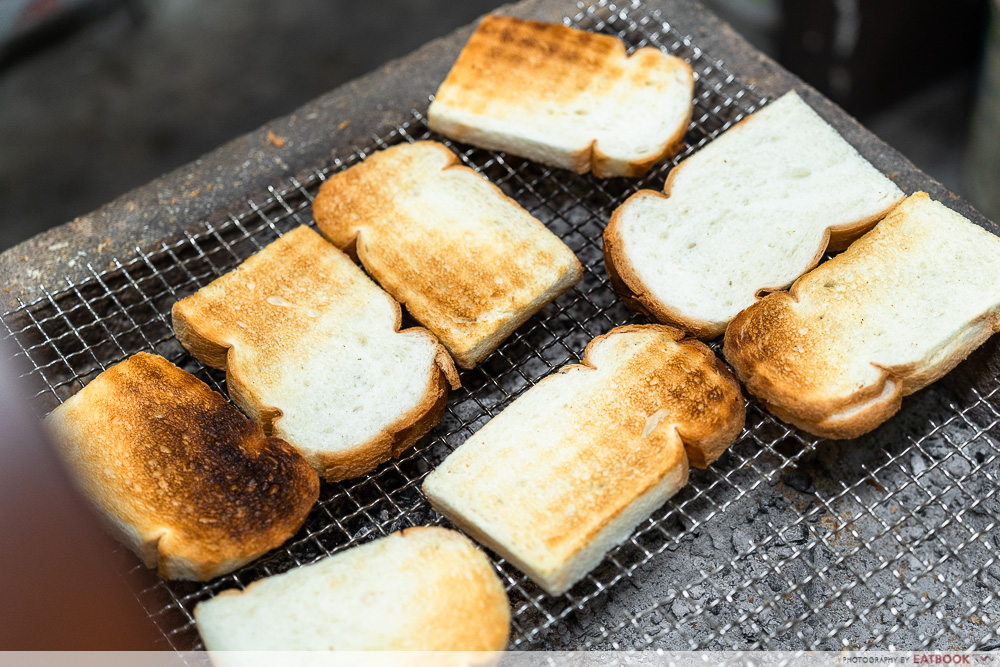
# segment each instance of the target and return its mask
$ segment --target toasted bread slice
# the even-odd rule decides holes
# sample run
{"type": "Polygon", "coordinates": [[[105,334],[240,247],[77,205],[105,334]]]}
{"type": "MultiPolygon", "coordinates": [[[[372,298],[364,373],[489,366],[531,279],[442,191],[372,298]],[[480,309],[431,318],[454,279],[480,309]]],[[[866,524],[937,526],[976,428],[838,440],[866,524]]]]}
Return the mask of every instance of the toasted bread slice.
{"type": "Polygon", "coordinates": [[[582,365],[568,365],[526,392],[454,452],[426,478],[423,489],[432,506],[480,542],[502,555],[552,595],[562,594],[598,564],[609,549],[627,539],[634,527],[687,482],[689,461],[700,468],[715,460],[741,431],[746,415],[737,381],[707,347],[673,328],[660,325],[619,327],[589,343],[582,365]]]}
{"type": "Polygon", "coordinates": [[[369,273],[421,323],[440,339],[460,366],[471,369],[530,317],[582,278],[582,267],[571,250],[542,224],[492,184],[459,163],[457,157],[443,145],[431,141],[398,145],[374,154],[360,164],[332,176],[321,188],[312,208],[320,231],[336,245],[356,254],[369,273]]]}
{"type": "Polygon", "coordinates": [[[602,177],[643,175],[655,163],[678,152],[693,111],[693,72],[686,62],[652,47],[642,47],[629,56],[623,43],[615,37],[578,30],[559,25],[488,14],[478,26],[431,103],[428,114],[430,129],[452,138],[481,147],[504,151],[550,165],[602,177]]]}
{"type": "Polygon", "coordinates": [[[779,417],[817,435],[834,438],[854,438],[880,425],[900,408],[901,397],[917,391],[944,375],[1000,328],[1000,239],[920,192],[908,198],[870,232],[844,252],[798,280],[788,292],[772,293],[734,319],[726,333],[724,352],[740,379],[779,417]]]}
{"type": "Polygon", "coordinates": [[[818,263],[827,248],[842,249],[869,229],[903,198],[903,193],[865,159],[792,91],[763,108],[678,165],[669,175],[662,194],[649,190],[639,191],[614,212],[604,235],[605,263],[613,284],[630,307],[705,339],[718,337],[737,313],[754,303],[762,292],[783,289],[818,263]]]}
{"type": "Polygon", "coordinates": [[[376,285],[348,257],[307,227],[298,227],[277,240],[232,271],[172,306],[173,325],[177,338],[198,360],[227,372],[228,391],[235,402],[272,433],[292,443],[329,482],[359,476],[411,446],[442,417],[449,384],[458,387],[457,374],[449,356],[430,333],[420,327],[400,331],[400,306],[376,285]]]}
{"type": "Polygon", "coordinates": [[[228,590],[195,607],[194,615],[207,651],[249,650],[428,651],[501,651],[507,644],[510,619],[507,595],[488,558],[460,533],[437,527],[417,527],[350,549],[308,565],[251,584],[245,591],[228,590]]]}
{"type": "Polygon", "coordinates": [[[108,369],[51,413],[45,421],[58,449],[80,488],[110,523],[118,538],[167,579],[207,580],[233,570],[283,543],[297,531],[319,496],[319,477],[289,443],[264,435],[261,429],[198,379],[155,354],[140,353],[108,369]]]}

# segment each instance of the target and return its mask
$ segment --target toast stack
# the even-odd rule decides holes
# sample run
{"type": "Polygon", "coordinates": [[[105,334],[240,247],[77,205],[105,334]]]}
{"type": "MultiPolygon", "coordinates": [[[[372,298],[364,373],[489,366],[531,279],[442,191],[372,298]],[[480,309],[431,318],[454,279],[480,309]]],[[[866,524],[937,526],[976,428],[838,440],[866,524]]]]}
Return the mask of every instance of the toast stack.
{"type": "Polygon", "coordinates": [[[450,358],[431,333],[419,327],[400,331],[401,312],[398,304],[377,286],[348,257],[307,227],[297,227],[233,270],[172,306],[174,332],[184,347],[205,364],[226,371],[229,396],[269,432],[292,443],[329,482],[359,476],[411,446],[442,417],[449,385],[458,386],[458,378],[450,358]]]}
{"type": "Polygon", "coordinates": [[[230,572],[283,543],[296,532],[319,496],[319,481],[315,472],[294,448],[278,438],[266,437],[260,428],[198,379],[159,356],[140,353],[106,370],[47,417],[46,426],[77,484],[111,526],[117,537],[137,554],[148,567],[154,567],[166,579],[206,580],[230,572]]]}

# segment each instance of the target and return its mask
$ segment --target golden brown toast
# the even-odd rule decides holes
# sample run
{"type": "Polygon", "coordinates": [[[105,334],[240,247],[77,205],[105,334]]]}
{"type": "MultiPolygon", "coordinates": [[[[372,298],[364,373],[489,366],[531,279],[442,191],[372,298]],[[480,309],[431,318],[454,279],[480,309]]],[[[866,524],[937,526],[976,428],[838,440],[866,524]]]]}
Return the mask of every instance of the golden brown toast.
{"type": "Polygon", "coordinates": [[[686,62],[652,47],[639,48],[629,57],[623,42],[615,37],[573,29],[566,26],[490,14],[482,20],[439,89],[428,111],[430,129],[460,141],[506,152],[580,173],[591,171],[599,177],[641,176],[654,164],[678,151],[693,110],[693,72],[686,62]]]}
{"type": "Polygon", "coordinates": [[[734,318],[725,335],[724,354],[742,381],[775,415],[816,435],[834,438],[854,438],[873,429],[899,411],[902,397],[923,388],[945,374],[1000,328],[1000,239],[920,192],[904,200],[878,225],[844,252],[796,281],[789,292],[773,292],[734,318]]]}
{"type": "Polygon", "coordinates": [[[738,383],[710,349],[673,328],[658,324],[619,327],[589,343],[582,365],[568,365],[527,391],[459,448],[428,476],[423,488],[432,505],[462,529],[509,560],[551,594],[561,594],[598,564],[610,548],[626,539],[634,527],[687,482],[689,462],[701,468],[716,460],[741,431],[746,413],[738,383]]]}
{"type": "Polygon", "coordinates": [[[336,245],[357,256],[370,274],[420,322],[439,338],[461,367],[471,368],[481,361],[519,326],[582,277],[582,267],[571,250],[539,221],[472,170],[460,165],[457,157],[446,147],[433,141],[398,145],[373,154],[360,164],[330,177],[313,203],[313,213],[321,232],[336,245]]]}
{"type": "MultiPolygon", "coordinates": [[[[455,531],[437,527],[414,527],[336,554],[308,565],[252,583],[245,591],[230,589],[195,607],[194,615],[206,648],[211,651],[291,650],[390,651],[501,651],[506,645],[510,629],[510,606],[503,586],[488,558],[469,539],[455,531]]],[[[411,662],[398,654],[386,660],[375,660],[374,664],[427,666],[456,665],[485,667],[494,663],[486,655],[470,662],[467,655],[426,654],[411,662]]],[[[334,661],[337,666],[359,664],[356,658],[334,661]]]]}
{"type": "Polygon", "coordinates": [[[443,414],[449,385],[458,387],[458,377],[450,358],[431,333],[419,327],[400,331],[400,306],[374,283],[349,258],[306,226],[289,232],[227,274],[172,306],[174,332],[183,346],[204,363],[226,371],[229,396],[268,431],[297,447],[327,480],[336,481],[361,475],[413,445],[443,414]]]}
{"type": "Polygon", "coordinates": [[[45,422],[78,485],[109,521],[118,537],[164,578],[206,580],[229,572],[281,544],[298,530],[319,495],[319,479],[306,460],[285,441],[269,436],[204,383],[157,355],[140,353],[108,369],[50,414],[45,422]]]}

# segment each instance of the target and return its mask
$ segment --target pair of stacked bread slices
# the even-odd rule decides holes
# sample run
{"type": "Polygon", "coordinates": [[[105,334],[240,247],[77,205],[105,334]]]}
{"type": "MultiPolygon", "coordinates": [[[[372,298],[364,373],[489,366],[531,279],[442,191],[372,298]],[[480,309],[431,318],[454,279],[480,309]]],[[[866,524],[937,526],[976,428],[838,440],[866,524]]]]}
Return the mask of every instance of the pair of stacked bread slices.
{"type": "Polygon", "coordinates": [[[433,335],[422,329],[399,331],[400,306],[372,282],[350,259],[307,227],[301,227],[283,236],[241,266],[173,306],[175,335],[202,363],[226,370],[230,397],[253,419],[252,423],[193,376],[155,355],[139,354],[106,371],[47,418],[63,453],[84,489],[110,518],[122,538],[165,577],[202,580],[226,573],[285,541],[299,527],[318,495],[317,471],[331,481],[361,475],[416,442],[443,414],[449,384],[458,385],[453,363],[433,335]],[[220,550],[217,534],[230,535],[230,550],[220,550]],[[285,459],[282,467],[272,460],[280,453],[285,459]]]}

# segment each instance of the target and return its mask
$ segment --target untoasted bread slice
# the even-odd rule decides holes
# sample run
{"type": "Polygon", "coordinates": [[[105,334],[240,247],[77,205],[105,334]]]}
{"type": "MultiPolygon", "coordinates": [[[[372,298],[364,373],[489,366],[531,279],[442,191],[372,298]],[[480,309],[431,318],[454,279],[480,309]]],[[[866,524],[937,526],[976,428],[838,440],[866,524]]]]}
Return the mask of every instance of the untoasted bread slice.
{"type": "Polygon", "coordinates": [[[359,476],[411,446],[442,417],[449,384],[458,387],[457,374],[449,356],[430,333],[420,327],[399,331],[401,313],[398,304],[377,286],[349,258],[306,226],[292,230],[238,267],[172,306],[173,326],[178,340],[201,362],[227,371],[228,392],[234,401],[272,433],[292,443],[329,482],[359,476]]]}
{"type": "Polygon", "coordinates": [[[421,323],[440,339],[460,366],[471,369],[530,317],[582,278],[582,268],[572,251],[540,222],[474,171],[460,165],[456,156],[443,145],[432,142],[404,143],[374,154],[360,164],[333,176],[323,185],[312,207],[320,231],[336,245],[356,254],[369,273],[421,323]]]}
{"type": "Polygon", "coordinates": [[[428,114],[430,129],[452,138],[481,147],[498,150],[581,173],[592,171],[597,177],[641,176],[655,163],[673,155],[679,149],[693,110],[693,72],[686,62],[652,47],[640,48],[628,57],[624,44],[616,37],[572,29],[566,26],[488,14],[478,26],[431,103],[428,114]]]}
{"type": "Polygon", "coordinates": [[[435,509],[519,568],[551,595],[562,594],[598,564],[609,549],[626,539],[634,527],[687,482],[689,462],[702,468],[716,459],[741,431],[746,413],[737,381],[707,347],[669,326],[623,326],[591,341],[582,364],[567,366],[526,392],[454,452],[428,476],[422,488],[435,509]]]}
{"type": "Polygon", "coordinates": [[[844,252],[798,280],[788,292],[772,293],[734,319],[726,333],[724,353],[749,391],[761,398],[777,416],[817,435],[835,438],[854,438],[880,425],[900,408],[901,397],[917,391],[944,375],[1000,328],[1000,239],[920,192],[909,197],[870,232],[844,252]]]}
{"type": "Polygon", "coordinates": [[[487,557],[460,533],[438,527],[419,527],[402,531],[310,564],[251,584],[245,591],[230,590],[196,606],[194,614],[207,651],[249,650],[428,651],[500,651],[507,645],[510,617],[506,593],[487,557]]]}
{"type": "Polygon", "coordinates": [[[753,304],[763,292],[783,289],[819,262],[827,247],[841,249],[869,229],[903,198],[903,193],[865,159],[792,91],[763,108],[678,165],[669,175],[662,194],[651,190],[640,190],[615,211],[604,234],[605,263],[613,284],[630,307],[706,340],[720,335],[737,312],[753,304]]]}
{"type": "Polygon", "coordinates": [[[45,421],[56,445],[79,487],[111,524],[117,536],[150,567],[157,567],[161,578],[205,580],[230,572],[281,544],[295,533],[318,498],[319,480],[310,466],[289,444],[277,438],[265,437],[260,428],[202,382],[158,355],[140,353],[108,369],[51,413],[45,421]]]}

